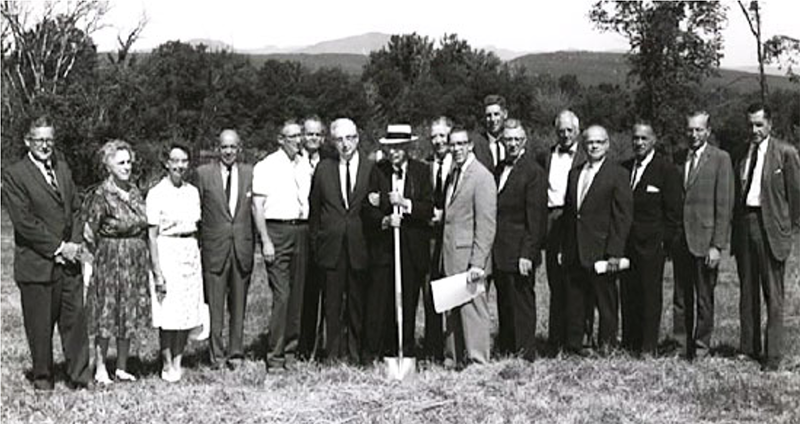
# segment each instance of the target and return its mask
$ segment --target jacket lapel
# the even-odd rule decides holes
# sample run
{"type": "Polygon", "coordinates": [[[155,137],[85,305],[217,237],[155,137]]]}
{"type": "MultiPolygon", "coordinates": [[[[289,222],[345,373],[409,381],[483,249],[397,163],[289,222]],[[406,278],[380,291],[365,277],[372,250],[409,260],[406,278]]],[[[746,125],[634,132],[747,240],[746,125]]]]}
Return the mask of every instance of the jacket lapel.
{"type": "Polygon", "coordinates": [[[61,183],[59,187],[59,191],[57,191],[49,184],[42,173],[29,157],[27,156],[26,167],[33,180],[40,185],[40,188],[51,196],[59,203],[63,203],[63,193],[58,192],[63,189],[62,186],[65,182],[65,177],[59,175],[60,166],[56,168],[56,177],[61,183]]]}
{"type": "Polygon", "coordinates": [[[222,205],[226,215],[228,218],[232,218],[229,207],[228,200],[225,195],[224,184],[221,169],[222,165],[221,162],[217,162],[217,163],[212,169],[213,174],[211,180],[213,185],[212,188],[213,192],[217,195],[222,205]]]}
{"type": "MultiPolygon", "coordinates": [[[[695,181],[700,170],[708,160],[709,153],[710,151],[711,145],[706,145],[705,149],[698,160],[698,162],[694,168],[689,176],[689,180],[687,184],[687,188],[691,186],[695,181]]],[[[687,155],[687,161],[691,159],[691,155],[687,155]]]]}

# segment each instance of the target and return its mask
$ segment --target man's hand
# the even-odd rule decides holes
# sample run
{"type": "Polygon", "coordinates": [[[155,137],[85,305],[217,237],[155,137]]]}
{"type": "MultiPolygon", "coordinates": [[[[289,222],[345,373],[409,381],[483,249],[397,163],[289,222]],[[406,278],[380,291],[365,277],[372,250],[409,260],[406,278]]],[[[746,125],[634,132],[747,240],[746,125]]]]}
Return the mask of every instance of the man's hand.
{"type": "Polygon", "coordinates": [[[74,262],[78,260],[81,249],[80,244],[70,242],[66,242],[61,250],[60,255],[65,260],[69,262],[74,262]]]}
{"type": "Polygon", "coordinates": [[[485,277],[485,271],[481,268],[472,266],[469,270],[468,273],[468,282],[471,283],[476,283],[484,279],[485,277]]]}
{"type": "Polygon", "coordinates": [[[432,223],[436,224],[441,222],[443,218],[443,211],[442,209],[434,208],[433,211],[432,223]]]}
{"type": "Polygon", "coordinates": [[[718,248],[711,246],[705,259],[705,265],[710,268],[716,268],[719,264],[721,254],[718,248]]]}
{"type": "Polygon", "coordinates": [[[154,275],[154,285],[156,297],[159,302],[163,301],[163,300],[167,293],[166,284],[162,274],[157,272],[154,275]]]}
{"type": "Polygon", "coordinates": [[[525,258],[519,258],[518,264],[519,272],[522,276],[529,276],[534,268],[533,262],[529,259],[525,258]]]}
{"type": "Polygon", "coordinates": [[[620,258],[612,257],[607,259],[607,265],[608,263],[607,272],[610,273],[614,273],[619,271],[620,269],[620,258]]]}
{"type": "Polygon", "coordinates": [[[268,265],[273,263],[275,259],[275,249],[273,244],[270,240],[262,241],[262,254],[265,260],[268,265]]]}
{"type": "Polygon", "coordinates": [[[397,191],[393,191],[389,193],[389,199],[390,203],[394,206],[407,207],[407,205],[408,199],[404,198],[400,192],[397,191]]]}
{"type": "Polygon", "coordinates": [[[402,215],[400,214],[392,214],[387,216],[388,220],[388,225],[394,228],[398,228],[401,226],[402,220],[402,215]]]}
{"type": "Polygon", "coordinates": [[[380,203],[380,194],[377,192],[371,192],[369,193],[368,194],[368,200],[371,206],[376,207],[378,207],[380,203]]]}

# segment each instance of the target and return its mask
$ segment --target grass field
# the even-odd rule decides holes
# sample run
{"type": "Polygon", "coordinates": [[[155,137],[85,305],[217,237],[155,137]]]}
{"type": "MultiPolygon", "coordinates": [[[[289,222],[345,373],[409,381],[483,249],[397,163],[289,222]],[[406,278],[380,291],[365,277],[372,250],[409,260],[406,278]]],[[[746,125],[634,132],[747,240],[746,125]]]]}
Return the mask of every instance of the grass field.
{"type": "MultiPolygon", "coordinates": [[[[18,292],[12,277],[12,236],[6,213],[2,213],[2,272],[0,283],[2,314],[2,421],[8,423],[434,423],[800,423],[800,252],[796,248],[789,262],[786,280],[787,371],[763,374],[756,363],[733,359],[738,340],[738,286],[733,259],[725,259],[716,293],[716,356],[691,363],[672,357],[638,360],[621,353],[605,358],[577,359],[570,357],[542,358],[531,364],[513,358],[499,359],[487,366],[472,366],[458,373],[435,366],[421,370],[414,381],[402,383],[385,381],[381,367],[363,369],[344,366],[323,367],[313,363],[302,363],[295,374],[266,374],[261,360],[270,303],[263,264],[256,270],[249,300],[246,328],[247,360],[237,371],[212,371],[204,364],[205,344],[190,344],[186,377],[179,384],[162,383],[157,374],[155,330],[136,345],[140,360],[133,363],[133,371],[141,376],[139,382],[72,392],[61,381],[53,393],[35,393],[24,375],[31,365],[22,323],[18,292]]],[[[540,272],[537,282],[538,315],[537,336],[546,336],[547,285],[540,272]]],[[[671,268],[667,266],[662,334],[666,334],[670,326],[671,268]]]]}

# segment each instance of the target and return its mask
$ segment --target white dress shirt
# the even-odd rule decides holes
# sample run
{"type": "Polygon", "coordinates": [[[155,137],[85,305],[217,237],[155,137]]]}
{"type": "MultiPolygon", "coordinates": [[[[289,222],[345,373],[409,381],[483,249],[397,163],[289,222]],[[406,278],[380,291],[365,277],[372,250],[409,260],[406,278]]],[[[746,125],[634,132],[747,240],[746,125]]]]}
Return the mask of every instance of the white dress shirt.
{"type": "MultiPolygon", "coordinates": [[[[347,178],[347,163],[344,158],[340,158],[339,166],[340,186],[343,199],[347,208],[349,208],[346,184],[347,178]]],[[[355,151],[349,162],[349,166],[351,181],[350,180],[351,185],[350,190],[353,191],[356,185],[358,168],[360,159],[358,151],[355,151]]]]}
{"type": "Polygon", "coordinates": [[[655,151],[651,150],[641,162],[637,160],[634,161],[634,165],[632,170],[631,181],[631,187],[633,191],[638,184],[647,167],[654,157],[655,151]]]}
{"type": "Polygon", "coordinates": [[[454,192],[453,187],[461,184],[461,180],[462,180],[465,172],[470,165],[474,160],[474,154],[470,153],[464,163],[461,167],[459,175],[458,183],[452,182],[446,189],[446,195],[447,203],[451,202],[455,193],[454,192]]]}
{"type": "Polygon", "coordinates": [[[514,164],[510,166],[508,165],[505,166],[500,176],[498,187],[498,194],[503,189],[507,181],[509,176],[513,169],[513,166],[515,166],[517,161],[525,154],[524,148],[514,160],[514,164]]]}
{"type": "Polygon", "coordinates": [[[296,155],[293,161],[282,148],[268,156],[255,165],[253,173],[253,193],[258,196],[264,196],[264,218],[279,220],[307,219],[309,208],[308,199],[310,190],[312,170],[308,161],[304,156],[296,155]]]}
{"type": "MultiPolygon", "coordinates": [[[[441,187],[445,188],[446,180],[452,166],[452,156],[449,152],[442,160],[442,171],[441,175],[442,175],[441,187]]],[[[431,177],[432,183],[432,187],[436,188],[436,177],[439,169],[439,165],[438,160],[434,157],[432,164],[432,172],[431,177]]]]}
{"type": "MultiPolygon", "coordinates": [[[[756,162],[748,193],[747,193],[745,202],[746,206],[755,207],[760,207],[761,205],[760,197],[763,169],[765,160],[765,156],[770,139],[768,137],[758,144],[756,155],[756,162]]],[[[749,154],[744,168],[745,178],[750,165],[749,161],[751,156],[753,155],[749,154]]]]}
{"type": "Polygon", "coordinates": [[[597,162],[593,163],[589,161],[586,162],[581,170],[577,186],[578,190],[578,195],[577,202],[578,208],[580,208],[586,195],[590,189],[594,179],[597,173],[603,164],[606,158],[605,157],[597,162]]]}
{"type": "MultiPolygon", "coordinates": [[[[229,211],[233,217],[235,213],[238,197],[238,180],[239,182],[238,164],[234,163],[231,167],[231,181],[230,197],[228,200],[229,211]]],[[[223,187],[223,192],[226,188],[225,185],[227,181],[228,172],[227,166],[220,162],[220,169],[223,187]]]]}
{"type": "Polygon", "coordinates": [[[689,176],[689,172],[692,166],[696,167],[699,160],[707,145],[707,142],[703,143],[693,154],[690,149],[686,162],[684,172],[684,181],[688,183],[689,176]],[[692,164],[693,160],[696,163],[692,164]]]}
{"type": "Polygon", "coordinates": [[[575,156],[577,152],[578,143],[574,142],[570,148],[568,153],[562,153],[556,148],[551,157],[548,178],[548,207],[551,208],[564,206],[568,182],[568,174],[572,167],[575,156]]]}
{"type": "Polygon", "coordinates": [[[505,159],[506,155],[505,147],[503,143],[499,141],[500,140],[487,132],[487,137],[489,144],[490,151],[492,155],[493,159],[493,165],[496,166],[501,161],[505,159]],[[498,156],[498,151],[499,153],[499,159],[498,156]]]}
{"type": "Polygon", "coordinates": [[[52,175],[53,179],[51,180],[50,174],[48,172],[43,162],[37,159],[28,151],[28,156],[40,172],[41,172],[45,179],[51,186],[56,187],[58,186],[58,183],[55,171],[55,168],[52,168],[52,175]]]}
{"type": "MultiPolygon", "coordinates": [[[[392,168],[392,192],[398,192],[402,195],[404,194],[408,168],[408,161],[405,161],[401,166],[402,173],[402,177],[399,177],[395,170],[394,165],[392,168]]],[[[408,207],[402,206],[400,212],[404,214],[410,214],[412,209],[411,199],[408,199],[409,203],[408,207]]]]}

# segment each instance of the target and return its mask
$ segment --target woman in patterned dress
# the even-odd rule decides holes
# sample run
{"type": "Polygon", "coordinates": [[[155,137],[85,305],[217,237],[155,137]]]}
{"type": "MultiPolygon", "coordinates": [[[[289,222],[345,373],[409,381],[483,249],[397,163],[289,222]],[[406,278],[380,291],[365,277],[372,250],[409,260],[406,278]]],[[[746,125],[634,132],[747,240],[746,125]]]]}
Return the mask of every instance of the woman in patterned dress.
{"type": "Polygon", "coordinates": [[[135,157],[129,143],[119,140],[113,140],[106,143],[100,150],[101,159],[109,174],[108,178],[96,187],[87,198],[83,212],[86,225],[84,235],[87,244],[94,254],[94,268],[88,289],[88,310],[91,333],[95,335],[96,344],[95,355],[96,362],[95,381],[103,385],[112,383],[105,365],[110,338],[115,337],[117,342],[116,379],[120,381],[135,381],[136,377],[129,373],[126,368],[131,338],[141,334],[142,330],[149,327],[150,317],[148,286],[149,256],[144,199],[138,189],[130,181],[132,166],[135,157]]]}
{"type": "Polygon", "coordinates": [[[165,163],[167,175],[148,192],[146,204],[152,267],[156,294],[153,305],[154,321],[159,330],[162,359],[161,378],[171,383],[180,380],[182,373],[181,360],[190,330],[201,326],[204,303],[200,255],[197,238],[197,225],[201,215],[199,191],[183,179],[189,164],[189,151],[184,145],[173,144],[168,148],[165,163]]]}

